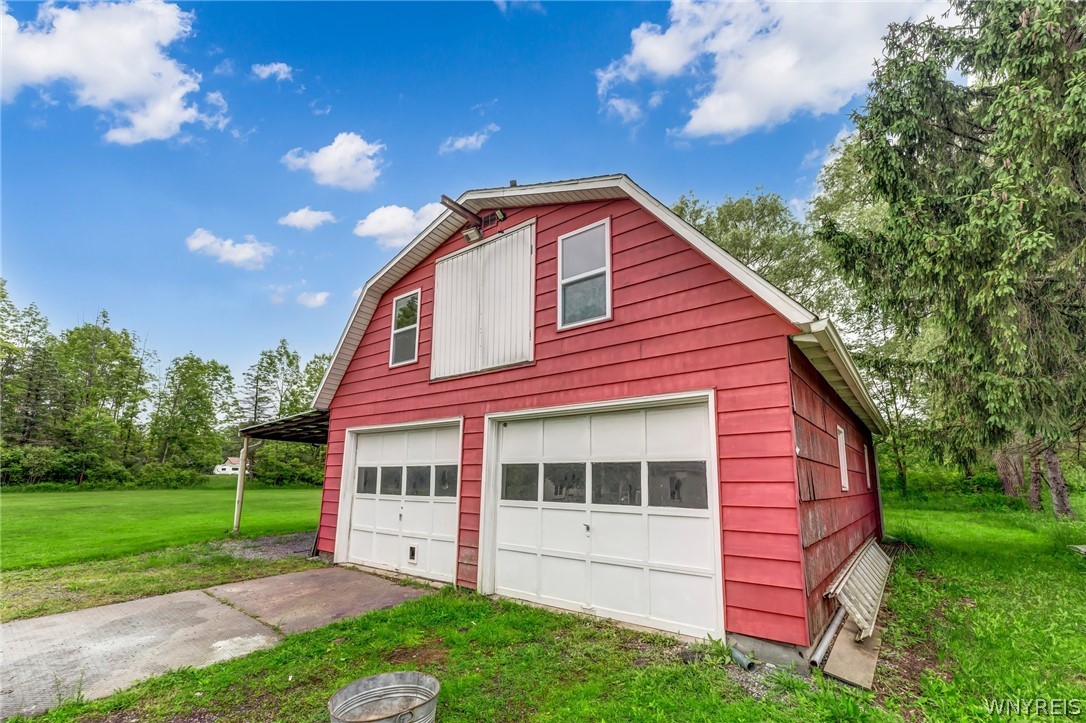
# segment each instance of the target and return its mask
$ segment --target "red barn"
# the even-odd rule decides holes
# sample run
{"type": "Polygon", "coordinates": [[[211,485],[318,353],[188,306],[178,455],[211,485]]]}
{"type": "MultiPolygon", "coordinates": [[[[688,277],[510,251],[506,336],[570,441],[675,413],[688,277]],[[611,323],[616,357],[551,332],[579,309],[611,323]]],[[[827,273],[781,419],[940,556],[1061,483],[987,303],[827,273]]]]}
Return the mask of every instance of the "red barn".
{"type": "Polygon", "coordinates": [[[796,660],[822,633],[833,611],[823,594],[835,573],[858,547],[882,530],[871,433],[885,427],[835,329],[711,242],[623,174],[559,182],[468,191],[459,198],[460,212],[446,211],[365,285],[314,404],[329,415],[327,464],[317,548],[335,559],[695,637],[727,635],[763,656],[796,660]]]}

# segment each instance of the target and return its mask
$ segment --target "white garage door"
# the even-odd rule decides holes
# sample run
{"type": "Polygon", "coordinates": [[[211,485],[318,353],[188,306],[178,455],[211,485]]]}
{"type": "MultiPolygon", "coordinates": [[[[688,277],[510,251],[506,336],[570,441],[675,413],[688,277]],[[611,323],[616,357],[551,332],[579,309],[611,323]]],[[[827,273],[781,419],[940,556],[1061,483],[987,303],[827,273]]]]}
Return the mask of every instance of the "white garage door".
{"type": "Polygon", "coordinates": [[[441,427],[359,434],[356,438],[355,471],[347,561],[443,581],[453,581],[455,572],[456,555],[459,431],[457,426],[441,427]]]}
{"type": "Polygon", "coordinates": [[[722,630],[716,514],[716,495],[710,461],[713,457],[706,404],[623,412],[514,421],[497,424],[500,437],[496,512],[495,593],[700,637],[722,630]]]}

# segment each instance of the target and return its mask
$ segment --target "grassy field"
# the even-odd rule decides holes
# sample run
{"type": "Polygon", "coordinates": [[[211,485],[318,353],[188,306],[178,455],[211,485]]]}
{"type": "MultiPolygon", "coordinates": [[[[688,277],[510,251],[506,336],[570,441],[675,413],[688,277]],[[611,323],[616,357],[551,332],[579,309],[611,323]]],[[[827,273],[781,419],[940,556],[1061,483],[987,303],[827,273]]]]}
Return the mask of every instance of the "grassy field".
{"type": "Polygon", "coordinates": [[[163,594],[319,567],[324,564],[305,557],[294,556],[270,560],[241,558],[228,553],[219,542],[205,542],[106,560],[86,562],[43,568],[27,568],[0,572],[0,621],[6,622],[17,619],[47,615],[163,594]]]}
{"type": "MultiPolygon", "coordinates": [[[[0,564],[4,571],[46,567],[113,558],[226,537],[233,521],[234,493],[232,487],[171,490],[140,489],[117,491],[0,494],[2,529],[0,536],[0,564]]],[[[242,531],[247,537],[315,530],[318,518],[321,489],[253,489],[246,492],[242,531]]]]}
{"type": "MultiPolygon", "coordinates": [[[[969,509],[968,499],[947,498],[887,506],[886,529],[912,544],[914,552],[900,556],[895,563],[886,600],[884,648],[879,673],[881,698],[906,713],[919,710],[930,720],[993,719],[984,713],[984,699],[1075,699],[1086,712],[1086,557],[1068,550],[1067,544],[1086,544],[1086,522],[1056,524],[1050,515],[1005,510],[969,509]]],[[[1086,518],[1086,496],[1078,495],[1073,501],[1081,520],[1086,518]]]]}
{"type": "MultiPolygon", "coordinates": [[[[803,680],[780,670],[761,679],[761,697],[747,693],[720,643],[703,646],[693,663],[683,647],[668,638],[623,630],[605,621],[585,619],[450,590],[309,633],[290,636],[280,647],[200,670],[180,670],[100,701],[69,703],[43,717],[47,721],[198,720],[324,721],[326,700],[339,687],[365,674],[414,668],[435,674],[443,683],[438,714],[443,721],[515,720],[550,721],[796,721],[993,720],[984,700],[994,698],[1086,700],[1086,559],[1067,550],[1069,542],[1086,542],[1086,523],[1055,526],[1046,515],[969,508],[971,503],[953,502],[954,509],[937,509],[946,499],[917,503],[892,502],[886,513],[888,531],[911,543],[894,565],[884,611],[884,643],[875,693],[862,693],[823,679],[803,680]]],[[[1075,502],[1086,513],[1081,495],[1075,502]]]]}

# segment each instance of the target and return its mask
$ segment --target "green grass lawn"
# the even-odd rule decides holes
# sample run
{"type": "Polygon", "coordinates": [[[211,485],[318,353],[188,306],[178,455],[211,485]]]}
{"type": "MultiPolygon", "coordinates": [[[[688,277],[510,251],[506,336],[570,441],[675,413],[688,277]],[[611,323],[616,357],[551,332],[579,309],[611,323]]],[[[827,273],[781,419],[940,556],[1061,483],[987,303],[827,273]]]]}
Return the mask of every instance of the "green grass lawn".
{"type": "Polygon", "coordinates": [[[683,648],[670,638],[627,631],[612,624],[447,589],[388,610],[380,611],[309,633],[290,636],[278,647],[200,670],[184,669],[152,680],[97,703],[70,703],[44,716],[49,721],[189,720],[327,722],[327,700],[339,687],[368,674],[413,668],[435,674],[442,684],[437,718],[443,722],[520,721],[796,721],[796,711],[804,711],[803,721],[838,721],[867,710],[867,721],[892,720],[890,715],[871,708],[870,698],[830,685],[812,687],[784,674],[773,679],[771,698],[753,699],[733,680],[719,654],[687,665],[679,656],[683,648]]]}
{"type": "MultiPolygon", "coordinates": [[[[208,720],[327,721],[326,701],[337,688],[359,677],[390,670],[415,669],[433,673],[443,682],[438,714],[441,721],[795,721],[994,720],[984,707],[985,698],[1086,700],[1086,558],[1068,550],[1066,544],[1086,541],[1086,523],[1055,525],[1047,514],[973,508],[957,499],[944,510],[935,499],[920,503],[891,502],[886,511],[887,530],[912,544],[894,563],[883,613],[884,640],[875,693],[863,693],[816,677],[808,681],[779,671],[764,678],[765,696],[753,697],[737,684],[737,675],[720,643],[703,645],[701,658],[689,663],[683,647],[666,637],[624,630],[609,622],[556,613],[449,589],[402,605],[308,633],[292,635],[277,647],[203,669],[183,669],[148,681],[101,701],[68,703],[42,717],[48,721],[208,720]]],[[[1074,499],[1081,514],[1086,512],[1085,498],[1074,499]]]]}
{"type": "MultiPolygon", "coordinates": [[[[984,698],[1077,699],[1086,711],[1086,557],[1068,550],[1067,544],[1086,544],[1086,522],[1056,524],[1049,513],[968,509],[940,510],[936,500],[914,504],[900,503],[885,510],[887,531],[915,544],[914,553],[899,556],[894,566],[886,600],[884,648],[879,673],[884,697],[906,710],[922,710],[930,720],[992,719],[983,713],[984,698]]],[[[1073,500],[1081,519],[1086,519],[1086,497],[1079,495],[1073,500]]],[[[962,507],[961,500],[952,500],[953,506],[962,507]]]]}
{"type": "MultiPolygon", "coordinates": [[[[225,538],[233,523],[234,492],[232,488],[214,489],[151,490],[143,489],[116,491],[29,493],[0,495],[0,566],[6,571],[35,567],[47,567],[94,560],[103,560],[181,545],[225,538]]],[[[241,532],[248,537],[315,530],[318,519],[321,489],[253,489],[246,492],[241,532]]]]}
{"type": "Polygon", "coordinates": [[[86,562],[43,568],[27,568],[0,571],[0,621],[42,616],[151,596],[320,567],[323,563],[304,557],[294,556],[271,560],[238,558],[224,551],[220,543],[205,542],[106,560],[86,562]]]}

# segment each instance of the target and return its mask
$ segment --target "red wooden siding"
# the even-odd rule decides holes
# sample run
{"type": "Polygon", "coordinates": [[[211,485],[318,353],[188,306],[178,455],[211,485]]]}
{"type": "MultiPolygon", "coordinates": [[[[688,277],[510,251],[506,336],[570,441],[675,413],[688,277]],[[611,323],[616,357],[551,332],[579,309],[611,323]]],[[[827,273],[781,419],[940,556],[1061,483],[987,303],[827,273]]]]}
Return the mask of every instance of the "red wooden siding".
{"type": "Polygon", "coordinates": [[[798,455],[796,459],[801,533],[810,631],[813,636],[821,632],[828,623],[836,604],[823,596],[838,570],[863,541],[875,533],[880,535],[874,451],[870,432],[797,348],[789,342],[794,423],[798,455]],[[841,488],[837,432],[838,425],[845,430],[849,491],[844,493],[841,488]],[[868,449],[871,479],[869,490],[864,460],[864,444],[868,449]]]}
{"type": "Polygon", "coordinates": [[[728,631],[804,645],[808,637],[793,455],[788,335],[799,331],[631,200],[522,208],[509,213],[505,229],[536,217],[535,362],[521,366],[438,381],[429,380],[435,259],[466,245],[458,236],[451,239],[386,292],[330,405],[331,419],[319,550],[333,551],[345,428],[464,416],[458,583],[473,588],[477,581],[484,414],[701,389],[715,389],[719,440],[726,620],[728,631]],[[608,216],[612,219],[613,320],[559,332],[556,328],[557,237],[608,216]],[[388,369],[391,298],[413,288],[421,288],[418,363],[388,369]]]}

